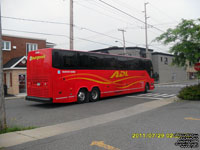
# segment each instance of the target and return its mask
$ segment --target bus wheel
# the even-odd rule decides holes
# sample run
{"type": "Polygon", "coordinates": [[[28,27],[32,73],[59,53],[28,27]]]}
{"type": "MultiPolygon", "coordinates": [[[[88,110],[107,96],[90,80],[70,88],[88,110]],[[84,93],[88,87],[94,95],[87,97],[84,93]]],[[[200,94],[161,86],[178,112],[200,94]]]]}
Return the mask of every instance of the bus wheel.
{"type": "Polygon", "coordinates": [[[90,102],[94,102],[98,100],[99,100],[100,96],[100,92],[98,88],[93,88],[91,92],[90,93],[90,102]]]}
{"type": "Polygon", "coordinates": [[[145,89],[144,93],[148,93],[149,88],[149,84],[147,83],[146,82],[145,89]]]}
{"type": "Polygon", "coordinates": [[[88,91],[85,89],[80,89],[77,96],[77,102],[79,103],[83,103],[87,102],[88,98],[88,91]]]}

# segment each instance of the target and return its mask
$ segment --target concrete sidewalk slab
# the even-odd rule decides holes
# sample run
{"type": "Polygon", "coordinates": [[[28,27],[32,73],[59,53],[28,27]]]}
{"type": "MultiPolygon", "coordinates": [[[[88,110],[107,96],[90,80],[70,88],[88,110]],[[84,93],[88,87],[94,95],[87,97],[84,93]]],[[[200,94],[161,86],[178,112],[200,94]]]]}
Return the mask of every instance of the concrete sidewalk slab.
{"type": "Polygon", "coordinates": [[[7,97],[5,97],[5,100],[16,99],[23,98],[24,100],[27,95],[26,93],[22,93],[22,94],[15,95],[7,97]]]}
{"type": "Polygon", "coordinates": [[[109,113],[82,119],[68,122],[55,125],[38,128],[30,130],[8,133],[0,135],[0,147],[8,147],[28,142],[46,138],[57,135],[70,132],[79,130],[95,126],[113,121],[139,114],[148,111],[152,110],[159,107],[167,105],[173,102],[178,98],[174,97],[172,97],[174,98],[157,100],[140,104],[121,110],[109,113]]]}

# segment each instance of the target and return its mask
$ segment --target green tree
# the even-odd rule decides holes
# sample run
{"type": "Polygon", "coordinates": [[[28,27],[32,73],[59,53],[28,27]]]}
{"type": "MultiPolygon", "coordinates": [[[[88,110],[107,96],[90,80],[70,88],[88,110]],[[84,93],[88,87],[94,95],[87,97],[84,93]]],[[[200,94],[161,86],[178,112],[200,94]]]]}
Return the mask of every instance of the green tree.
{"type": "Polygon", "coordinates": [[[186,66],[187,64],[186,62],[188,61],[194,64],[198,62],[199,62],[200,58],[200,18],[196,20],[188,20],[182,19],[182,22],[177,25],[174,29],[170,28],[164,33],[162,34],[154,40],[157,41],[161,42],[165,45],[171,44],[174,45],[170,47],[170,53],[174,54],[173,64],[175,64],[179,66],[186,66]]]}

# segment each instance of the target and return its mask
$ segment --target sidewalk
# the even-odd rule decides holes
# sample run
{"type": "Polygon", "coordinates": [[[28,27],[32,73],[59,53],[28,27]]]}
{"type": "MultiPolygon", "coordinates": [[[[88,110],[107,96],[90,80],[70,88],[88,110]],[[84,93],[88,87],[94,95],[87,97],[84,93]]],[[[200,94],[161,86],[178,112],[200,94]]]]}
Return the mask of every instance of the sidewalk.
{"type": "Polygon", "coordinates": [[[9,95],[5,96],[5,100],[15,99],[22,98],[26,98],[24,97],[28,94],[26,93],[20,93],[22,94],[14,95],[9,95]]]}

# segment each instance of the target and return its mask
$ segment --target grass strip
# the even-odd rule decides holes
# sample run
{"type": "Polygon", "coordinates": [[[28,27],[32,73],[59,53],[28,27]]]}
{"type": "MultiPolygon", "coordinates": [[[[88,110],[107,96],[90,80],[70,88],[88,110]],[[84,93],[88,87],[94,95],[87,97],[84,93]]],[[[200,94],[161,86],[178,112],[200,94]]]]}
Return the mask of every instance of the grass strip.
{"type": "Polygon", "coordinates": [[[8,133],[11,132],[20,131],[33,129],[37,128],[35,127],[21,127],[15,126],[13,127],[8,127],[0,131],[0,134],[8,133]]]}

